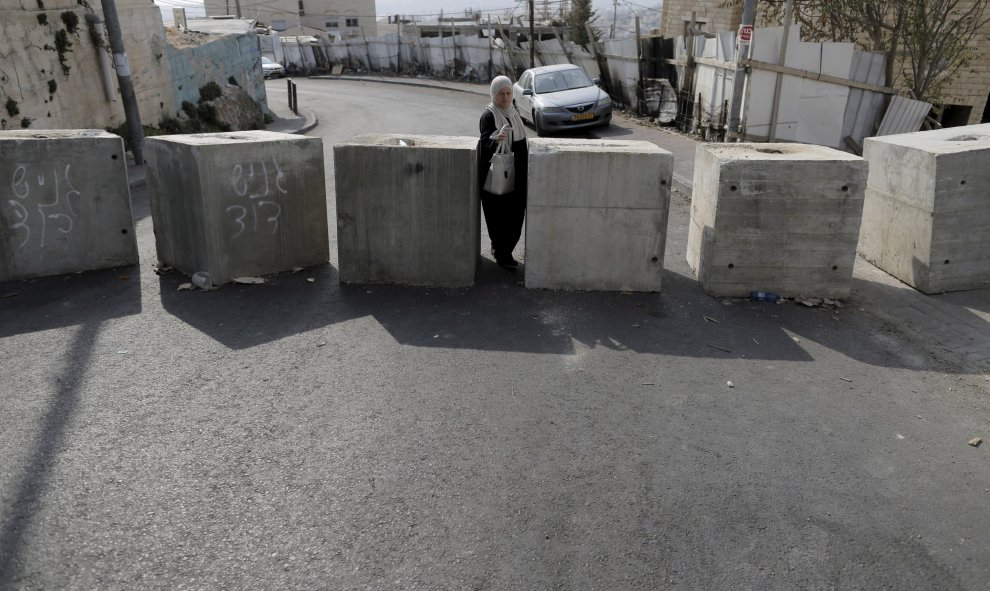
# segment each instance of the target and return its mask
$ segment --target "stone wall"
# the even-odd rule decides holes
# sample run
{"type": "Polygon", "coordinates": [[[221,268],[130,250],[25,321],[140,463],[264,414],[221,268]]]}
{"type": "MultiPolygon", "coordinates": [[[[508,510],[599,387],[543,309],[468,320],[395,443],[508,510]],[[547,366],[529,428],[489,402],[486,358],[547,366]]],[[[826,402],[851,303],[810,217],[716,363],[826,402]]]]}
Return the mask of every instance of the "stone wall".
{"type": "MultiPolygon", "coordinates": [[[[80,5],[76,0],[45,0],[45,10],[37,10],[37,3],[24,0],[12,8],[0,8],[0,129],[106,129],[119,127],[126,122],[117,79],[104,35],[105,48],[97,47],[87,21],[87,13],[104,20],[101,10],[80,5]],[[112,89],[110,97],[103,86],[107,79],[112,89]],[[107,66],[100,64],[104,56],[107,66]]],[[[268,111],[256,34],[197,35],[195,40],[167,38],[158,6],[141,0],[117,0],[117,9],[142,123],[156,128],[165,117],[176,117],[184,100],[196,104],[199,99],[199,88],[211,81],[223,87],[229,85],[231,77],[264,111],[268,111]]]]}
{"type": "Polygon", "coordinates": [[[180,34],[173,29],[168,29],[169,42],[166,46],[168,60],[173,79],[176,101],[180,106],[184,100],[196,104],[199,99],[199,88],[211,81],[223,87],[233,78],[267,113],[267,100],[260,60],[257,34],[253,31],[243,34],[210,35],[196,34],[190,39],[190,33],[180,34]]]}
{"type": "MultiPolygon", "coordinates": [[[[99,50],[90,33],[86,18],[87,12],[102,17],[102,11],[85,8],[75,0],[46,0],[44,11],[34,2],[21,2],[18,6],[0,9],[0,127],[10,129],[107,128],[122,124],[125,118],[114,71],[110,70],[115,100],[111,100],[103,89],[104,72],[101,68],[99,50]]],[[[164,31],[159,10],[155,5],[134,0],[118,0],[117,7],[142,121],[157,123],[163,115],[176,111],[175,94],[172,89],[170,68],[165,56],[164,31]]]]}
{"type": "MultiPolygon", "coordinates": [[[[970,115],[969,124],[980,124],[990,91],[990,23],[986,23],[974,40],[976,51],[969,66],[959,71],[954,79],[944,89],[944,102],[948,104],[973,105],[973,109],[970,115]]],[[[968,10],[973,4],[975,0],[961,0],[960,5],[960,10],[968,10]]],[[[990,6],[984,16],[984,18],[990,17],[990,6]]]]}
{"type": "Polygon", "coordinates": [[[704,31],[713,32],[734,31],[738,28],[742,15],[742,2],[737,6],[724,6],[724,0],[665,0],[662,7],[661,28],[661,35],[665,37],[674,37],[685,34],[685,23],[689,21],[694,12],[697,20],[703,23],[704,31]]]}

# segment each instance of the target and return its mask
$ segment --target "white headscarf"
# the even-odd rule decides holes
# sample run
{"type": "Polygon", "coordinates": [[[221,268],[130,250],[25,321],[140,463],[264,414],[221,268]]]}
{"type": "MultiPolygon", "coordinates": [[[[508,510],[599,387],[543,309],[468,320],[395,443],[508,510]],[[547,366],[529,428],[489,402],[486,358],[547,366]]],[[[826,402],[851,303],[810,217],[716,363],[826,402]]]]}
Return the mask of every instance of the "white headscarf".
{"type": "Polygon", "coordinates": [[[492,134],[492,138],[496,137],[499,131],[508,121],[511,125],[511,141],[518,141],[526,138],[525,131],[523,123],[515,106],[513,105],[506,109],[501,109],[496,105],[495,98],[498,92],[503,88],[508,87],[511,89],[512,83],[508,77],[504,76],[498,76],[491,82],[490,89],[491,102],[486,107],[492,111],[495,117],[496,131],[492,134]]]}

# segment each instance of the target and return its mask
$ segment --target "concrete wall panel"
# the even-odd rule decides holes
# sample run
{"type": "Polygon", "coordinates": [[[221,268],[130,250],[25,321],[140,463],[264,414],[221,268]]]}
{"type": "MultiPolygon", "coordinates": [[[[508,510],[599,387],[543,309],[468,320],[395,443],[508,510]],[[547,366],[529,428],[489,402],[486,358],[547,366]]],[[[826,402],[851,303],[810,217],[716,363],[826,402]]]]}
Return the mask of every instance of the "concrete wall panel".
{"type": "Polygon", "coordinates": [[[138,256],[131,209],[123,142],[119,137],[100,130],[26,131],[0,131],[0,281],[98,269],[138,263],[138,256]]]}
{"type": "Polygon", "coordinates": [[[468,286],[473,284],[480,248],[480,205],[477,188],[476,138],[465,137],[369,134],[358,136],[334,147],[340,281],[351,283],[387,283],[440,286],[468,286]]]}
{"type": "Polygon", "coordinates": [[[863,159],[825,147],[793,144],[704,144],[698,145],[687,252],[688,262],[706,291],[714,295],[743,297],[755,290],[776,292],[784,296],[844,297],[848,295],[859,232],[868,167],[863,159]]]}
{"type": "Polygon", "coordinates": [[[526,262],[525,283],[527,287],[622,291],[660,291],[673,163],[673,155],[647,142],[564,139],[531,139],[529,151],[529,191],[526,230],[526,262]]]}
{"type": "Polygon", "coordinates": [[[263,131],[240,132],[152,137],[146,141],[146,167],[158,256],[160,260],[188,274],[203,271],[209,272],[214,284],[221,284],[239,276],[263,275],[326,262],[330,256],[322,141],[317,138],[263,131]]]}

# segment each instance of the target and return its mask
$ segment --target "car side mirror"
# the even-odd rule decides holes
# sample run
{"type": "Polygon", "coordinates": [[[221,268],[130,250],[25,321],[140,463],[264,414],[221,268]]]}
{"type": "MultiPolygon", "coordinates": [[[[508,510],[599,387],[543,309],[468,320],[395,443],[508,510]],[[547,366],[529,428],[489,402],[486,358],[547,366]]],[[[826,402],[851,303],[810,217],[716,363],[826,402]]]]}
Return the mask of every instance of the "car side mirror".
{"type": "Polygon", "coordinates": [[[534,94],[532,89],[527,89],[529,88],[522,90],[522,94],[525,96],[531,96],[534,94]]]}
{"type": "Polygon", "coordinates": [[[601,84],[601,79],[599,78],[595,78],[594,77],[593,82],[596,86],[600,86],[601,84]]]}

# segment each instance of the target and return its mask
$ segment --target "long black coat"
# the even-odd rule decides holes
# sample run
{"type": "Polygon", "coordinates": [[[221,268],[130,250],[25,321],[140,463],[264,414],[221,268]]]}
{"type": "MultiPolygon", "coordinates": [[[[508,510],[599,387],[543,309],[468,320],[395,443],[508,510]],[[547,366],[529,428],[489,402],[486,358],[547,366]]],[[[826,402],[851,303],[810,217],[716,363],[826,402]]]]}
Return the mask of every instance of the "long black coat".
{"type": "Polygon", "coordinates": [[[528,147],[525,139],[512,143],[515,171],[515,191],[502,195],[495,195],[483,190],[491,158],[496,151],[498,142],[490,138],[497,129],[494,115],[487,107],[480,118],[480,135],[477,147],[478,167],[478,186],[494,256],[497,260],[503,257],[510,257],[521,236],[522,227],[525,216],[527,193],[528,147]]]}

